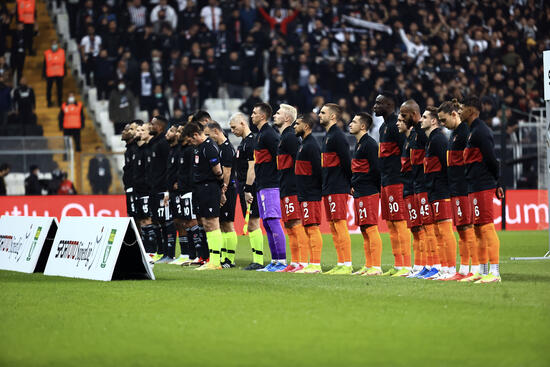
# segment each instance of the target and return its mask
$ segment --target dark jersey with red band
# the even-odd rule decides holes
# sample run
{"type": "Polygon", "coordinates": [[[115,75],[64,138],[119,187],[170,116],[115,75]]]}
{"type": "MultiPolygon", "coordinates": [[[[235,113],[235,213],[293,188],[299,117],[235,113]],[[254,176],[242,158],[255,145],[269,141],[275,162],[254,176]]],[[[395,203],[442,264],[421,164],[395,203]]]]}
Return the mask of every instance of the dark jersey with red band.
{"type": "Polygon", "coordinates": [[[411,131],[409,136],[406,139],[404,143],[401,155],[401,180],[403,184],[403,196],[406,197],[414,194],[413,176],[411,159],[410,155],[412,142],[416,136],[416,132],[411,131]]]}
{"type": "Polygon", "coordinates": [[[322,190],[323,195],[342,193],[349,194],[351,186],[351,159],[349,149],[349,145],[341,129],[335,123],[327,132],[322,145],[322,155],[321,159],[323,183],[322,190]]]}
{"type": "Polygon", "coordinates": [[[311,133],[303,141],[296,154],[295,169],[297,191],[298,193],[298,198],[300,202],[311,201],[321,201],[322,183],[321,154],[319,145],[315,138],[311,133]]]}
{"type": "Polygon", "coordinates": [[[414,193],[417,194],[426,192],[425,178],[424,173],[424,167],[425,147],[426,147],[428,138],[425,133],[421,128],[419,123],[413,126],[413,130],[416,134],[414,139],[410,143],[411,150],[410,155],[412,169],[414,193]]]}
{"type": "Polygon", "coordinates": [[[277,152],[277,168],[279,172],[279,179],[280,197],[282,198],[295,195],[297,194],[296,187],[296,180],[294,170],[294,162],[296,157],[296,153],[300,145],[299,139],[295,134],[293,127],[289,126],[282,132],[277,152]]]}
{"type": "Polygon", "coordinates": [[[424,161],[424,171],[426,182],[426,186],[428,194],[428,200],[432,202],[437,200],[446,199],[450,197],[447,173],[446,158],[447,144],[447,140],[445,136],[438,127],[429,134],[424,161]]]}
{"type": "Polygon", "coordinates": [[[492,132],[483,121],[479,119],[475,119],[470,126],[470,132],[464,152],[465,172],[468,183],[468,188],[469,192],[477,192],[496,188],[500,173],[498,160],[496,158],[494,150],[494,140],[492,132]]]}
{"type": "Polygon", "coordinates": [[[467,196],[468,192],[468,185],[465,174],[464,159],[464,150],[466,147],[469,131],[468,126],[466,122],[462,122],[457,128],[453,130],[449,139],[449,143],[447,152],[448,180],[451,197],[467,196]]]}
{"type": "Polygon", "coordinates": [[[279,188],[279,177],[276,164],[277,149],[279,144],[279,135],[269,123],[265,123],[255,138],[254,154],[255,164],[255,183],[257,191],[267,188],[279,188]]]}
{"type": "Polygon", "coordinates": [[[401,167],[401,163],[400,159],[401,155],[401,149],[403,146],[405,139],[405,135],[400,133],[396,125],[397,117],[394,113],[381,126],[379,132],[380,136],[379,151],[379,163],[381,175],[381,185],[384,186],[392,185],[401,183],[400,173],[401,167]]]}
{"type": "Polygon", "coordinates": [[[365,134],[356,145],[351,165],[352,169],[352,176],[351,183],[354,190],[353,196],[357,198],[365,196],[369,196],[379,192],[380,184],[380,174],[378,166],[378,147],[376,142],[372,137],[367,134],[365,134]]]}

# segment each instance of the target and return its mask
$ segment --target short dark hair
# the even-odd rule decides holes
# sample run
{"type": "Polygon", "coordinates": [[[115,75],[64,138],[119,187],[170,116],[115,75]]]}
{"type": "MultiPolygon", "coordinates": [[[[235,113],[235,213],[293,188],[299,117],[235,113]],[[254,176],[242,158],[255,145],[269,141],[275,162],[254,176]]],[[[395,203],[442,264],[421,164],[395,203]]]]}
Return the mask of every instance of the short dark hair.
{"type": "Polygon", "coordinates": [[[308,114],[303,114],[305,115],[299,115],[296,120],[297,121],[301,121],[305,124],[312,130],[317,122],[312,116],[308,114]]]}
{"type": "Polygon", "coordinates": [[[343,109],[340,105],[333,103],[327,103],[323,106],[329,108],[336,116],[337,119],[340,120],[343,113],[343,109]]]}
{"type": "Polygon", "coordinates": [[[391,101],[394,105],[395,106],[397,104],[397,100],[395,96],[391,91],[385,90],[380,93],[380,95],[381,95],[387,99],[391,100],[391,101]]]}
{"type": "Polygon", "coordinates": [[[186,137],[192,137],[196,134],[200,134],[203,132],[203,128],[201,124],[197,122],[192,122],[185,125],[182,135],[186,137]]]}
{"type": "Polygon", "coordinates": [[[152,118],[155,119],[159,122],[165,127],[167,126],[168,122],[168,121],[164,116],[160,115],[156,115],[152,118]]]}
{"type": "Polygon", "coordinates": [[[427,108],[426,106],[426,110],[432,118],[435,118],[438,122],[439,120],[438,114],[438,110],[437,108],[432,106],[428,106],[427,108]]]}
{"type": "Polygon", "coordinates": [[[32,172],[40,167],[37,166],[39,165],[31,165],[30,168],[30,172],[32,172]]]}
{"type": "Polygon", "coordinates": [[[457,99],[453,99],[450,101],[446,101],[441,104],[438,109],[438,113],[445,113],[450,114],[453,112],[459,112],[461,108],[461,106],[457,99]]]}
{"type": "Polygon", "coordinates": [[[469,95],[465,97],[463,101],[463,105],[466,106],[472,107],[478,110],[479,111],[481,111],[481,104],[480,100],[477,96],[473,95],[469,95]]]}
{"type": "Polygon", "coordinates": [[[131,123],[135,123],[139,126],[142,126],[144,123],[144,121],[140,119],[136,119],[132,121],[131,122],[131,123]]]}
{"type": "Polygon", "coordinates": [[[259,108],[261,112],[265,114],[266,119],[269,119],[272,115],[272,108],[268,103],[264,102],[259,102],[254,105],[254,108],[259,108]]]}
{"type": "Polygon", "coordinates": [[[11,165],[8,163],[2,163],[0,166],[0,171],[3,171],[7,169],[11,169],[11,165]]]}
{"type": "Polygon", "coordinates": [[[215,129],[223,132],[223,130],[221,126],[218,122],[214,121],[212,122],[207,124],[207,127],[210,129],[215,129]]]}
{"type": "Polygon", "coordinates": [[[193,115],[192,119],[197,122],[201,122],[207,119],[211,119],[211,117],[209,113],[207,111],[203,110],[197,110],[193,115]]]}
{"type": "Polygon", "coordinates": [[[360,121],[366,125],[366,129],[369,131],[373,124],[373,119],[371,115],[365,112],[360,112],[355,115],[358,116],[360,121]]]}

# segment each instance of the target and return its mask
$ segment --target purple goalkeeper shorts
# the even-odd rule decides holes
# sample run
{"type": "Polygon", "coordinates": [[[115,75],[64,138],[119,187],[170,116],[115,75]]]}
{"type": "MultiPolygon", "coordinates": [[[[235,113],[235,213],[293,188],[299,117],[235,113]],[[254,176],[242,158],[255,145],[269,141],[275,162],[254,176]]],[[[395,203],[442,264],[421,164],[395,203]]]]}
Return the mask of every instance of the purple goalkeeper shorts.
{"type": "Polygon", "coordinates": [[[257,194],[257,198],[260,217],[263,220],[271,218],[281,218],[280,195],[279,188],[268,188],[260,190],[257,194]]]}

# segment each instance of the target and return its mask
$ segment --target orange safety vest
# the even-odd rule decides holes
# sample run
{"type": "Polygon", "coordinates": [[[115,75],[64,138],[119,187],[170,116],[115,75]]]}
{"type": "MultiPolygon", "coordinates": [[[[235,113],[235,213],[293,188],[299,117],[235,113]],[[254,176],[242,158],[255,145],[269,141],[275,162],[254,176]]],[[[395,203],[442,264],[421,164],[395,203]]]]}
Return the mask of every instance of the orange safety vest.
{"type": "Polygon", "coordinates": [[[46,77],[64,77],[65,51],[61,48],[54,52],[50,49],[46,50],[44,54],[46,62],[46,77]]]}
{"type": "Polygon", "coordinates": [[[63,103],[62,108],[64,113],[63,128],[66,129],[80,129],[82,126],[81,115],[82,107],[82,103],[78,102],[77,104],[71,104],[63,103]]]}
{"type": "Polygon", "coordinates": [[[17,5],[18,15],[19,21],[25,24],[34,24],[35,20],[35,0],[18,0],[17,5]]]}

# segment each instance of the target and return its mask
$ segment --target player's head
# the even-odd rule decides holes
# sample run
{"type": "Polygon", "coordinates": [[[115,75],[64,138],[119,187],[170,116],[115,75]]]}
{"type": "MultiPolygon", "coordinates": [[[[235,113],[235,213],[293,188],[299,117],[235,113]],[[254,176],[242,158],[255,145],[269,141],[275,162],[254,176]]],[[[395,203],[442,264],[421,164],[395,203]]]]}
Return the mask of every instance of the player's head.
{"type": "Polygon", "coordinates": [[[244,113],[238,112],[231,116],[230,121],[230,127],[231,131],[235,136],[243,138],[248,134],[249,130],[248,122],[248,118],[244,113]]]}
{"type": "Polygon", "coordinates": [[[440,123],[444,125],[447,128],[452,130],[457,128],[461,122],[460,115],[462,111],[462,107],[460,103],[455,99],[443,102],[438,109],[438,116],[440,123]]]}
{"type": "Polygon", "coordinates": [[[129,123],[125,125],[121,133],[121,140],[127,142],[131,141],[133,139],[134,135],[131,130],[131,123],[129,123]]]}
{"type": "Polygon", "coordinates": [[[437,113],[437,108],[430,106],[428,107],[427,107],[423,114],[421,118],[421,128],[427,131],[431,131],[439,126],[438,114],[437,113]]]}
{"type": "Polygon", "coordinates": [[[214,121],[207,124],[204,129],[205,135],[209,136],[213,140],[218,144],[222,144],[225,140],[225,136],[223,132],[223,130],[218,122],[214,121]]]}
{"type": "Polygon", "coordinates": [[[165,136],[166,140],[171,144],[177,142],[177,126],[175,125],[173,125],[166,131],[165,136]]]}
{"type": "Polygon", "coordinates": [[[212,120],[210,114],[206,111],[202,110],[197,110],[192,116],[191,121],[197,122],[201,124],[204,128],[205,125],[213,121],[212,120]]]}
{"type": "Polygon", "coordinates": [[[400,113],[398,116],[396,124],[398,129],[399,133],[404,133],[411,130],[412,124],[408,123],[403,114],[400,113]]]}
{"type": "Polygon", "coordinates": [[[255,104],[252,113],[251,117],[252,123],[256,126],[257,126],[268,121],[272,114],[272,109],[271,107],[268,103],[262,102],[255,104]]]}
{"type": "Polygon", "coordinates": [[[341,119],[343,111],[342,107],[336,104],[332,103],[326,103],[321,109],[319,113],[320,124],[324,127],[326,127],[337,122],[341,119]]]}
{"type": "Polygon", "coordinates": [[[373,110],[376,116],[388,116],[392,114],[395,110],[396,98],[392,93],[387,91],[383,91],[383,92],[379,94],[376,98],[373,110]]]}
{"type": "Polygon", "coordinates": [[[421,115],[419,106],[417,102],[413,99],[409,99],[402,104],[399,112],[403,117],[406,124],[411,126],[416,123],[420,121],[421,115]]]}
{"type": "Polygon", "coordinates": [[[373,121],[372,117],[370,114],[363,112],[356,114],[352,120],[349,124],[349,130],[350,134],[355,135],[359,134],[362,132],[366,133],[372,127],[373,121]]]}
{"type": "Polygon", "coordinates": [[[314,118],[311,115],[307,114],[306,115],[302,115],[298,116],[294,125],[295,134],[300,137],[304,137],[308,135],[312,132],[316,122],[314,118]]]}
{"type": "Polygon", "coordinates": [[[163,116],[157,115],[151,119],[151,127],[150,134],[154,136],[164,133],[165,130],[168,123],[167,119],[163,116]]]}
{"type": "Polygon", "coordinates": [[[478,117],[481,111],[481,102],[478,97],[473,95],[468,95],[470,96],[465,97],[462,103],[462,112],[460,115],[462,121],[467,121],[470,123],[478,117]]]}
{"type": "Polygon", "coordinates": [[[290,125],[296,120],[297,112],[296,108],[290,105],[286,104],[281,104],[274,116],[274,125],[278,127],[284,126],[286,124],[290,125]]]}
{"type": "Polygon", "coordinates": [[[206,138],[202,125],[196,122],[192,122],[187,124],[186,124],[184,128],[183,133],[184,136],[189,138],[189,141],[191,144],[196,146],[202,143],[206,138]]]}

